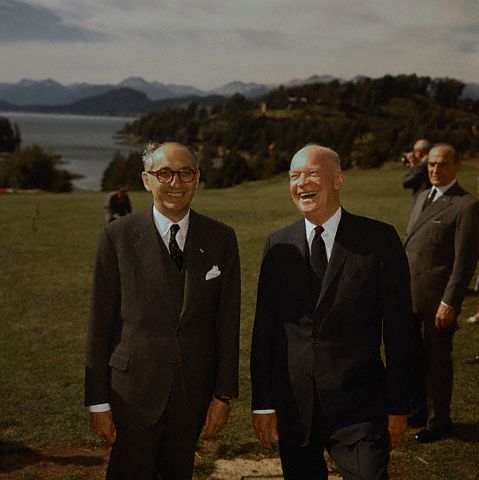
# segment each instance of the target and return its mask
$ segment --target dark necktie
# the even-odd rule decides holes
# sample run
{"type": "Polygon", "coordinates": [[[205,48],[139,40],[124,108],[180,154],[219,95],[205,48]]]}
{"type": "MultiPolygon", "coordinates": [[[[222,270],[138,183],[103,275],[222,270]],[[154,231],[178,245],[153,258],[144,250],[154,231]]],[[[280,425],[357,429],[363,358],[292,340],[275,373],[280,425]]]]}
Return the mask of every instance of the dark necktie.
{"type": "Polygon", "coordinates": [[[310,262],[312,273],[312,286],[313,300],[316,301],[320,293],[328,262],[325,244],[321,235],[324,230],[322,226],[315,227],[315,234],[311,246],[310,262]]]}
{"type": "Polygon", "coordinates": [[[433,187],[432,191],[426,199],[423,206],[423,210],[424,210],[433,202],[437,192],[437,189],[433,187]]]}
{"type": "Polygon", "coordinates": [[[173,224],[170,228],[169,252],[172,259],[177,266],[179,271],[181,271],[183,262],[183,253],[179,247],[176,239],[176,235],[180,229],[179,224],[173,224]]]}

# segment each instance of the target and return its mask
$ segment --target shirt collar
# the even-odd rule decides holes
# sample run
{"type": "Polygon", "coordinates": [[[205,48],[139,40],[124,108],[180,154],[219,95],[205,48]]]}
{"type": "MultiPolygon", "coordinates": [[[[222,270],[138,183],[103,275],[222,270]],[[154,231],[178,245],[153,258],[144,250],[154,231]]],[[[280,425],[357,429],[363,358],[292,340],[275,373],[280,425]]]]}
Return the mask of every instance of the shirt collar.
{"type": "Polygon", "coordinates": [[[189,226],[190,210],[188,212],[179,222],[174,222],[169,219],[159,212],[153,204],[153,212],[154,222],[157,229],[161,237],[165,237],[169,232],[171,225],[178,224],[180,228],[179,234],[184,238],[186,238],[186,234],[189,226]]]}
{"type": "Polygon", "coordinates": [[[457,179],[454,179],[453,181],[446,185],[442,186],[433,186],[430,193],[432,193],[433,189],[434,189],[438,190],[441,194],[445,194],[447,190],[449,190],[457,181],[457,179]]]}
{"type": "MultiPolygon", "coordinates": [[[[322,225],[326,233],[333,239],[335,238],[341,217],[342,212],[342,208],[340,206],[335,213],[322,225]]],[[[305,218],[306,234],[309,239],[314,230],[318,225],[314,224],[305,218]]]]}

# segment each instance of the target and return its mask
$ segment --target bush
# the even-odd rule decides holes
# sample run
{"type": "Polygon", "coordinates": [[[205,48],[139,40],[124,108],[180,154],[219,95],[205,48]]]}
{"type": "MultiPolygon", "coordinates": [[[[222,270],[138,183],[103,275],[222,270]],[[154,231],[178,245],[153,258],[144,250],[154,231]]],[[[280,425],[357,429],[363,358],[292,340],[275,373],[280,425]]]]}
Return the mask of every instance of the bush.
{"type": "Polygon", "coordinates": [[[66,170],[57,167],[61,164],[61,157],[53,153],[49,153],[37,145],[33,145],[24,149],[17,149],[10,155],[0,160],[0,187],[27,189],[39,189],[54,192],[67,192],[71,191],[73,187],[72,180],[81,176],[73,174],[66,170]]]}

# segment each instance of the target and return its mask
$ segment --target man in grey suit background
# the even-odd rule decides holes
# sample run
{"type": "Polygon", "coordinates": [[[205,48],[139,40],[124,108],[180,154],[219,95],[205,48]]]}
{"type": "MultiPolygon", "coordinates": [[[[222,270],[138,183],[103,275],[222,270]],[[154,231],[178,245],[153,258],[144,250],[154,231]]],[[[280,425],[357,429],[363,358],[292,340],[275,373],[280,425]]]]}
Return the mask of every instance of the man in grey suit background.
{"type": "Polygon", "coordinates": [[[429,153],[428,170],[432,188],[419,194],[409,222],[404,243],[410,267],[413,307],[417,322],[418,335],[416,349],[416,386],[415,390],[416,412],[409,422],[414,426],[426,426],[415,435],[418,442],[425,443],[436,441],[450,434],[452,428],[450,409],[453,381],[452,345],[454,332],[457,327],[457,320],[466,291],[476,267],[479,250],[479,202],[459,185],[456,176],[460,168],[460,163],[454,148],[447,144],[436,144],[429,153]]]}
{"type": "Polygon", "coordinates": [[[198,162],[193,152],[181,144],[167,143],[148,147],[143,156],[144,170],[142,177],[145,188],[152,193],[154,203],[141,212],[118,219],[102,228],[98,245],[92,293],[92,304],[87,349],[85,388],[85,404],[90,407],[91,430],[107,439],[112,446],[107,479],[144,480],[191,480],[196,442],[204,423],[204,438],[210,438],[226,424],[230,408],[229,401],[238,394],[240,279],[238,248],[234,230],[189,208],[199,183],[198,162]]]}

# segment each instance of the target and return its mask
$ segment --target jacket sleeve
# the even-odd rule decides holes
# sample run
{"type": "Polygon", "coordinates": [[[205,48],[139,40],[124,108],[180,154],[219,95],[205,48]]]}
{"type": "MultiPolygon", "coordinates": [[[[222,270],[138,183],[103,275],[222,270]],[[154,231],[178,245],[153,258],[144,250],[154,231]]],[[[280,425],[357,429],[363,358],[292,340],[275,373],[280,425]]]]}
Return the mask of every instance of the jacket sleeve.
{"type": "Polygon", "coordinates": [[[241,289],[240,268],[239,254],[236,236],[231,229],[224,267],[222,286],[217,308],[216,326],[219,349],[219,360],[215,390],[215,396],[227,396],[235,398],[238,396],[239,341],[241,289]]]}
{"type": "Polygon", "coordinates": [[[467,288],[476,268],[479,254],[479,201],[473,200],[461,208],[459,212],[456,224],[454,238],[454,257],[453,268],[441,300],[455,309],[456,314],[460,314],[460,309],[466,293],[467,288]]]}
{"type": "Polygon", "coordinates": [[[109,361],[115,337],[118,336],[120,319],[120,279],[115,248],[108,235],[106,227],[100,234],[97,250],[92,288],[90,320],[87,341],[86,369],[85,374],[85,406],[110,402],[110,372],[109,361]]]}
{"type": "Polygon", "coordinates": [[[270,239],[268,238],[265,247],[260,271],[257,294],[257,300],[252,339],[250,365],[252,389],[252,410],[270,409],[274,407],[272,395],[272,380],[274,349],[274,303],[272,258],[270,248],[270,239]]]}
{"type": "Polygon", "coordinates": [[[411,385],[413,358],[413,350],[414,328],[412,308],[409,267],[403,246],[394,228],[391,226],[386,236],[387,240],[383,245],[381,268],[382,301],[383,323],[383,338],[387,377],[387,397],[388,413],[395,415],[404,415],[410,412],[411,385]]]}

